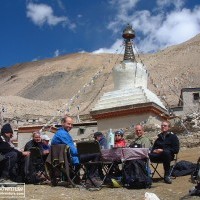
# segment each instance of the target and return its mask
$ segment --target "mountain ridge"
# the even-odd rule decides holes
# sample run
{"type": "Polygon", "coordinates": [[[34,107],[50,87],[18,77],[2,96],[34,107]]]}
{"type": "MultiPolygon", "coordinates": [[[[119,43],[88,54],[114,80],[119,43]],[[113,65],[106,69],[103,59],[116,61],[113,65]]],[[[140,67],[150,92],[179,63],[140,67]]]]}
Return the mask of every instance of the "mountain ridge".
{"type": "MultiPolygon", "coordinates": [[[[23,116],[27,113],[44,116],[50,116],[52,112],[56,112],[61,109],[67,110],[67,104],[73,96],[79,93],[71,109],[72,114],[76,115],[78,111],[81,114],[88,114],[91,109],[103,93],[113,89],[113,85],[111,73],[114,66],[123,60],[123,54],[103,54],[81,53],[76,53],[43,60],[18,64],[12,66],[8,68],[0,68],[0,101],[1,105],[7,108],[7,115],[12,116],[23,116]],[[98,78],[94,78],[95,72],[100,72],[98,78]],[[88,85],[83,90],[84,85],[88,85]],[[40,109],[36,109],[39,105],[40,109]]],[[[168,47],[156,53],[136,55],[137,63],[142,61],[149,73],[148,88],[158,95],[166,106],[170,106],[177,105],[179,98],[181,89],[188,87],[200,87],[200,81],[199,77],[200,73],[200,59],[199,55],[200,51],[200,33],[197,36],[181,44],[168,47]]]]}

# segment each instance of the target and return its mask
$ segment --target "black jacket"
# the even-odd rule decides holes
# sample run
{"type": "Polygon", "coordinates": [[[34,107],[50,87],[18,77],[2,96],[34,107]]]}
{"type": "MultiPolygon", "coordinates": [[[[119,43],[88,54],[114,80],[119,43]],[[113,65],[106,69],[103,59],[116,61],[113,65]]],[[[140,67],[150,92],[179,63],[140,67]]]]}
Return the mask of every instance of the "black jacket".
{"type": "Polygon", "coordinates": [[[38,147],[40,149],[41,153],[43,153],[43,149],[42,144],[41,142],[38,143],[33,140],[29,140],[31,141],[27,142],[24,148],[24,151],[29,151],[30,149],[30,148],[34,147],[38,147]]]}
{"type": "Polygon", "coordinates": [[[13,151],[17,152],[19,156],[23,154],[22,153],[16,149],[10,146],[10,145],[5,139],[3,136],[0,136],[0,153],[5,154],[10,152],[13,151]]]}
{"type": "Polygon", "coordinates": [[[164,137],[162,133],[159,134],[158,137],[154,143],[152,150],[152,151],[156,149],[163,149],[164,151],[168,151],[173,155],[178,153],[179,151],[179,140],[177,136],[171,132],[168,132],[165,137],[164,137]]]}

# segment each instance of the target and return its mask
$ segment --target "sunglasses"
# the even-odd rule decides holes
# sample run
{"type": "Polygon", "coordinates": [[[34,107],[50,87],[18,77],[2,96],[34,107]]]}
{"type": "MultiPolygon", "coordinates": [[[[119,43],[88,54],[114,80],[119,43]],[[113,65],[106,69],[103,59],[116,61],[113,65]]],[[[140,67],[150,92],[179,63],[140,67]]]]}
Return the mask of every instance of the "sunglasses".
{"type": "Polygon", "coordinates": [[[116,134],[115,136],[122,136],[120,134],[116,134]]]}

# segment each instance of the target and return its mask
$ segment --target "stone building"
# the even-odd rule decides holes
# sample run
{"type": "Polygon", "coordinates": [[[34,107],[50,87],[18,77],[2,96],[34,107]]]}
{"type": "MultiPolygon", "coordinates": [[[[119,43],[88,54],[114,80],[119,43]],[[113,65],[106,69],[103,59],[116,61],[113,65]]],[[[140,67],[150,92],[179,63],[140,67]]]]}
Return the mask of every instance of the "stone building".
{"type": "Polygon", "coordinates": [[[178,105],[177,107],[172,107],[171,109],[174,115],[178,116],[182,116],[195,113],[199,113],[200,111],[200,88],[198,87],[196,88],[183,88],[182,87],[181,92],[178,105]]]}

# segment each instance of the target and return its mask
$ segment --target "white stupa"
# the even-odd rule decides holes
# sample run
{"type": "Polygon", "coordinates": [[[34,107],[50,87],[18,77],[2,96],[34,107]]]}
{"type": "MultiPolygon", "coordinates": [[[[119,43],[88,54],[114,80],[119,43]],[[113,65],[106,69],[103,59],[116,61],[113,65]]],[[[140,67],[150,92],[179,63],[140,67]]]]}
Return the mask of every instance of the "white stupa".
{"type": "MultiPolygon", "coordinates": [[[[141,119],[146,121],[150,117],[155,117],[162,114],[166,115],[166,109],[165,107],[156,94],[155,94],[147,88],[148,74],[146,69],[141,63],[137,63],[134,55],[131,41],[135,36],[134,31],[130,25],[128,25],[123,32],[123,37],[125,40],[125,48],[124,59],[120,64],[115,66],[113,70],[114,90],[106,93],[102,96],[94,107],[91,112],[92,117],[96,119],[98,124],[99,119],[101,121],[105,119],[109,121],[108,119],[120,117],[128,116],[134,118],[133,114],[138,116],[138,114],[144,115],[144,113],[150,113],[149,116],[146,116],[141,119]]],[[[107,128],[112,127],[113,122],[109,126],[109,123],[107,128]]]]}

